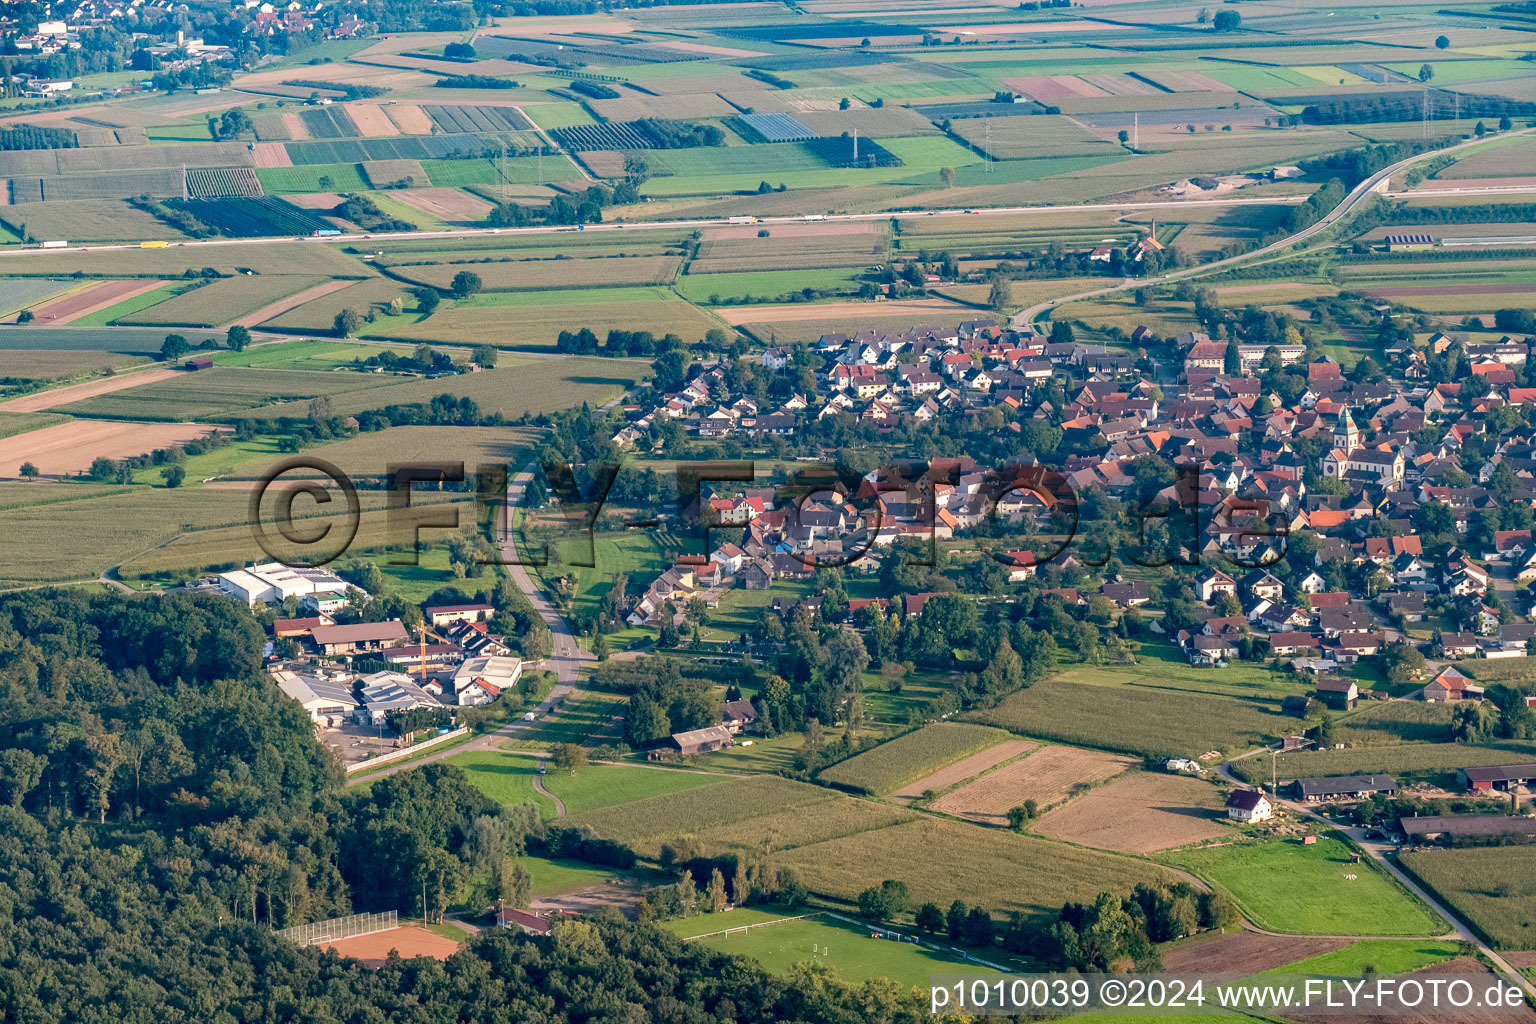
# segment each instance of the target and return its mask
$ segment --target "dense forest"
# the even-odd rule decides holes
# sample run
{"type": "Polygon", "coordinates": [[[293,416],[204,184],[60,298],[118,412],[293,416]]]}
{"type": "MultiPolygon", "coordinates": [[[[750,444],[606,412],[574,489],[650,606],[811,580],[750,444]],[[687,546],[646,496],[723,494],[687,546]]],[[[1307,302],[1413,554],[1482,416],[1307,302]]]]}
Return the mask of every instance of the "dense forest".
{"type": "Polygon", "coordinates": [[[916,1021],[926,1008],[915,996],[878,983],[848,988],[813,970],[785,982],[749,964],[612,916],[563,923],[548,937],[488,933],[448,961],[395,961],[378,970],[276,937],[271,929],[360,910],[417,908],[423,885],[431,910],[465,896],[509,858],[533,850],[611,860],[624,851],[568,829],[546,833],[527,807],[500,808],[471,787],[457,767],[433,765],[376,783],[367,794],[342,794],[339,769],[299,706],[285,699],[259,669],[262,633],[247,609],[217,597],[110,595],[58,590],[29,592],[0,599],[0,1019],[33,1022],[403,1021],[916,1021]]]}

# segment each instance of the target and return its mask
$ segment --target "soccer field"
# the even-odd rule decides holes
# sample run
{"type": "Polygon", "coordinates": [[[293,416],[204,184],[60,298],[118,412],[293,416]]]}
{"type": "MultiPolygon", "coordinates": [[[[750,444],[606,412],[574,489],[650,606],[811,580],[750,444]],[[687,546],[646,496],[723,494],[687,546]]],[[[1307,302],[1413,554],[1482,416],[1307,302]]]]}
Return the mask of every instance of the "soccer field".
{"type": "Polygon", "coordinates": [[[990,974],[998,972],[955,955],[912,943],[871,937],[870,929],[822,914],[739,930],[772,918],[761,912],[745,909],[722,914],[701,916],[666,922],[664,926],[682,935],[703,934],[698,940],[718,950],[757,959],[769,972],[782,975],[794,964],[808,960],[828,966],[846,983],[883,978],[918,986],[928,986],[931,974],[958,971],[990,974]],[[709,934],[708,924],[720,929],[738,929],[709,934]]]}

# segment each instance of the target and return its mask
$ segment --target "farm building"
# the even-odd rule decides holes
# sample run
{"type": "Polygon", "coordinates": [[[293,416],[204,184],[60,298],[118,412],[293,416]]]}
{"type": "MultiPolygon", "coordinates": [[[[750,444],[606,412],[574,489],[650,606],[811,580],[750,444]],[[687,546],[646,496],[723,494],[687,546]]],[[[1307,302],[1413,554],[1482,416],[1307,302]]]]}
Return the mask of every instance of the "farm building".
{"type": "Polygon", "coordinates": [[[500,908],[497,913],[497,922],[500,927],[509,928],[516,927],[529,934],[543,935],[549,932],[553,923],[552,917],[514,908],[500,908]]]}
{"type": "Polygon", "coordinates": [[[1425,701],[1445,701],[1478,700],[1482,698],[1484,692],[1482,688],[1472,683],[1470,679],[1452,667],[1446,667],[1423,687],[1422,696],[1425,701]]]}
{"type": "Polygon", "coordinates": [[[211,368],[214,364],[210,357],[199,357],[187,360],[184,364],[184,369],[188,371],[197,371],[211,368]]]}
{"type": "Polygon", "coordinates": [[[1326,677],[1318,680],[1315,688],[1316,698],[1335,709],[1349,709],[1354,707],[1358,699],[1359,693],[1357,684],[1351,679],[1340,677],[1326,677]]]}
{"type": "Polygon", "coordinates": [[[1366,775],[1342,776],[1298,779],[1295,784],[1298,796],[1309,802],[1331,799],[1346,798],[1358,799],[1379,793],[1389,795],[1395,793],[1398,787],[1394,779],[1386,775],[1371,774],[1366,775]]]}
{"type": "Polygon", "coordinates": [[[674,753],[684,756],[692,756],[728,748],[733,745],[732,735],[725,725],[718,725],[695,730],[673,734],[656,753],[674,753]]]}
{"type": "Polygon", "coordinates": [[[750,700],[737,700],[724,702],[721,707],[722,724],[732,735],[751,730],[757,720],[757,713],[750,700]]]}
{"type": "Polygon", "coordinates": [[[1536,781],[1536,763],[1462,768],[1459,772],[1459,778],[1468,790],[1479,791],[1498,789],[1510,789],[1516,786],[1528,786],[1536,781]]]}
{"type": "Polygon", "coordinates": [[[1404,234],[1388,234],[1385,239],[1387,252],[1423,251],[1434,247],[1435,241],[1432,235],[1425,233],[1406,233],[1404,234]]]}
{"type": "Polygon", "coordinates": [[[1262,791],[1241,789],[1233,791],[1226,802],[1227,818],[1247,823],[1253,823],[1266,820],[1273,815],[1273,807],[1262,791]]]}
{"type": "Polygon", "coordinates": [[[1399,819],[1399,827],[1410,840],[1425,842],[1447,839],[1500,836],[1524,836],[1529,841],[1536,840],[1536,818],[1498,815],[1451,815],[1437,816],[1404,817],[1399,819]]]}

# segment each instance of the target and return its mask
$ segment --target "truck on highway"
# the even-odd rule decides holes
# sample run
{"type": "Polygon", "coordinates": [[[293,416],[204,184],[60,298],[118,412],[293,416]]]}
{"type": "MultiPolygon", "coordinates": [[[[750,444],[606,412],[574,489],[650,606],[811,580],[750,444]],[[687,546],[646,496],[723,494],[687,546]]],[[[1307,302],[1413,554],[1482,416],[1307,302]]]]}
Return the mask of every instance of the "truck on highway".
{"type": "Polygon", "coordinates": [[[826,220],[826,215],[805,215],[803,219],[806,221],[822,221],[826,220]]]}
{"type": "Polygon", "coordinates": [[[69,244],[67,240],[54,240],[52,241],[45,241],[41,243],[41,248],[46,249],[58,249],[67,248],[69,244]]]}
{"type": "Polygon", "coordinates": [[[733,216],[728,219],[728,224],[735,225],[750,225],[760,223],[759,218],[752,216],[733,216]]]}
{"type": "Polygon", "coordinates": [[[144,249],[153,249],[164,248],[168,246],[167,241],[142,241],[139,246],[144,249]]]}

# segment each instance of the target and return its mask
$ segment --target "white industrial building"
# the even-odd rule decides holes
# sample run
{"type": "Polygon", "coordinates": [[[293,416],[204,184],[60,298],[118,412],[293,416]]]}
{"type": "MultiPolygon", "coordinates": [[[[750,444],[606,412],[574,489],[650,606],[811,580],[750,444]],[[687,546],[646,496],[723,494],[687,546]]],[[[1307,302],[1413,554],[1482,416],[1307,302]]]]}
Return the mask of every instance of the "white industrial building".
{"type": "Polygon", "coordinates": [[[259,603],[280,603],[291,596],[303,607],[320,612],[332,612],[348,605],[347,591],[353,587],[334,573],[319,567],[290,567],[274,561],[224,573],[218,575],[218,589],[224,594],[253,606],[259,603]]]}

